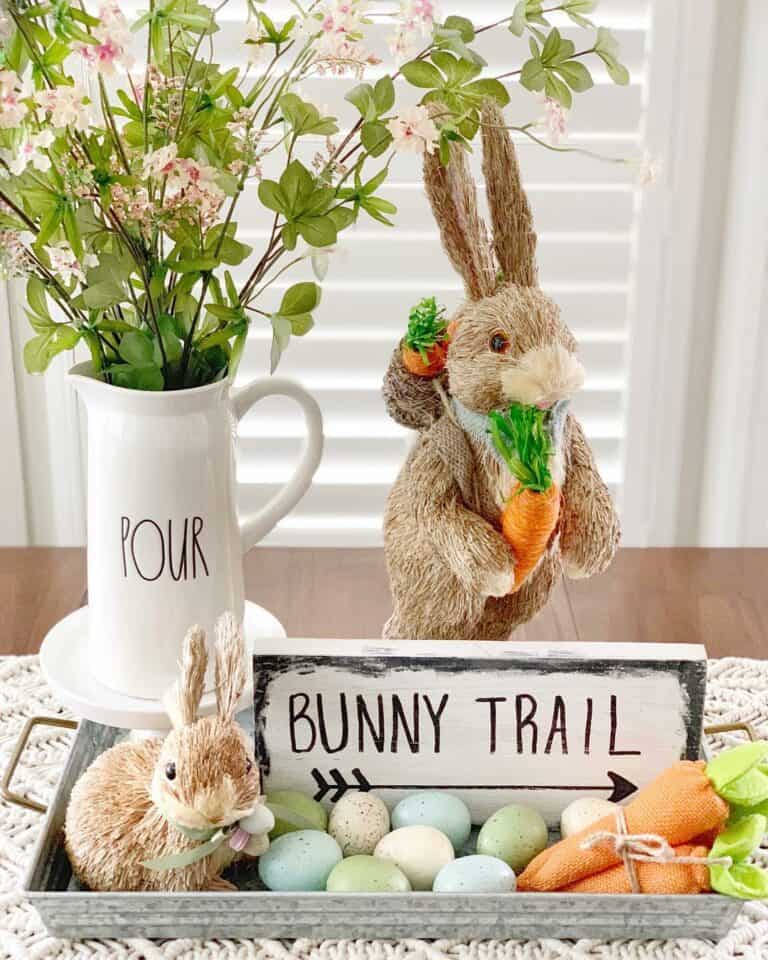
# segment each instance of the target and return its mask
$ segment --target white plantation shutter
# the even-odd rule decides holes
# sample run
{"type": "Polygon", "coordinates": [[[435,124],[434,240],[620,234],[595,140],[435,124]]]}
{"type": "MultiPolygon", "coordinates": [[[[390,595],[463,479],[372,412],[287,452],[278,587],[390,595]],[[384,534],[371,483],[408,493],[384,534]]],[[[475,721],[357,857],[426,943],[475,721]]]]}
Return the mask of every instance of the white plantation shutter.
{"type": "MultiPolygon", "coordinates": [[[[314,393],[323,410],[327,440],[324,459],[309,494],[269,537],[271,543],[298,545],[373,545],[381,543],[381,519],[387,493],[414,436],[388,419],[381,396],[381,381],[392,350],[403,332],[411,305],[432,293],[452,311],[462,299],[462,284],[445,257],[421,182],[421,160],[412,156],[397,156],[384,195],[399,207],[395,231],[362,216],[358,225],[341,236],[341,249],[332,259],[314,329],[304,338],[294,338],[280,365],[280,374],[295,377],[314,393]]],[[[620,501],[623,480],[622,445],[625,429],[627,318],[638,198],[632,172],[622,166],[544,150],[522,137],[517,143],[524,182],[530,197],[539,238],[538,253],[542,285],[557,301],[577,338],[588,377],[576,404],[605,478],[620,501]]],[[[632,80],[629,88],[615,88],[603,70],[594,69],[595,89],[575,98],[566,146],[584,146],[611,156],[637,155],[642,121],[644,62],[649,20],[646,3],[635,0],[602,0],[597,16],[617,33],[632,80]]],[[[241,424],[238,478],[241,504],[250,510],[262,504],[290,474],[301,446],[301,418],[286,400],[269,400],[260,404],[241,424]]],[[[342,98],[352,81],[331,77],[306,82],[301,91],[319,105],[326,104],[346,127],[357,115],[342,98]]],[[[516,67],[526,47],[505,30],[487,33],[478,44],[494,74],[516,67]]],[[[237,381],[241,383],[268,370],[271,331],[256,319],[237,381]]],[[[542,109],[535,96],[513,83],[507,115],[514,124],[536,120],[542,109]]],[[[510,0],[467,4],[444,4],[444,12],[469,13],[478,24],[508,15],[510,0]]],[[[251,218],[241,211],[239,220],[257,245],[264,242],[267,221],[258,217],[255,204],[251,218]]],[[[311,273],[308,263],[283,276],[265,302],[270,310],[288,284],[311,273]]],[[[387,29],[376,26],[372,48],[385,57],[387,29]]],[[[583,44],[583,34],[555,18],[562,31],[583,44]]],[[[306,145],[301,157],[307,161],[323,143],[306,145]]],[[[481,188],[479,149],[471,161],[481,188]]],[[[405,89],[406,102],[416,102],[418,91],[405,89]]],[[[266,164],[265,175],[276,175],[278,165],[266,164]]]]}

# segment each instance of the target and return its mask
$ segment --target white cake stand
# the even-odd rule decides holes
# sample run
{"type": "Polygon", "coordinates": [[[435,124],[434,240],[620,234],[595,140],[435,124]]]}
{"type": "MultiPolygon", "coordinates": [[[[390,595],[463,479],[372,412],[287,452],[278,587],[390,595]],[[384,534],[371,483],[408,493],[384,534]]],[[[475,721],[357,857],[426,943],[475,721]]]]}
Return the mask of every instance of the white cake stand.
{"type": "MultiPolygon", "coordinates": [[[[92,677],[89,671],[86,651],[89,611],[86,605],[68,615],[53,627],[46,636],[40,651],[40,662],[43,675],[58,699],[78,717],[107,725],[131,730],[135,736],[164,735],[171,726],[161,701],[125,696],[104,686],[92,677]]],[[[244,633],[249,651],[258,651],[260,639],[286,638],[285,629],[276,617],[260,606],[246,601],[244,619],[244,633]]],[[[204,694],[200,708],[201,716],[215,711],[215,697],[212,691],[204,694]]],[[[250,690],[246,690],[241,709],[252,695],[250,690]]]]}

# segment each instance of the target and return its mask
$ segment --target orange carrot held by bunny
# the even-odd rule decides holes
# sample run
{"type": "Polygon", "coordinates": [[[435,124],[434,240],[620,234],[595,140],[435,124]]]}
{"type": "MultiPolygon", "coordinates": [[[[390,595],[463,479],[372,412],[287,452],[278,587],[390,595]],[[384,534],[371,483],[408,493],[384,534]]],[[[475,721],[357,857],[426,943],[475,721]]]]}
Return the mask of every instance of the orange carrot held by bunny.
{"type": "Polygon", "coordinates": [[[550,412],[532,406],[515,403],[506,412],[492,411],[489,415],[489,431],[495,448],[506,464],[516,484],[506,503],[501,516],[502,532],[512,548],[515,556],[514,581],[513,592],[519,589],[536,566],[544,553],[558,522],[560,510],[560,490],[551,477],[550,463],[554,453],[554,447],[548,423],[550,412]]]}
{"type": "Polygon", "coordinates": [[[403,339],[401,351],[403,364],[410,373],[420,377],[431,378],[438,376],[444,370],[449,339],[444,307],[438,306],[435,297],[423,298],[410,312],[407,331],[403,339]]]}

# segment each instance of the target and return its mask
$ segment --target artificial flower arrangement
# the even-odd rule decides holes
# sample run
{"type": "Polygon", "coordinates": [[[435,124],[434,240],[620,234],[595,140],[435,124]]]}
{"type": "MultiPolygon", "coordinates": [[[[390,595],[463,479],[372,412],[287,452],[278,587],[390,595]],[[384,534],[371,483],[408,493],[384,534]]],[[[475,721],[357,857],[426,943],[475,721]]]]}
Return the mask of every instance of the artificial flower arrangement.
{"type": "MultiPolygon", "coordinates": [[[[320,281],[338,237],[363,217],[391,225],[396,208],[380,195],[396,151],[436,152],[447,165],[452,143],[468,150],[481,122],[481,105],[489,98],[504,107],[510,98],[503,81],[513,79],[545,96],[551,131],[558,133],[573,94],[593,86],[586,60],[599,57],[616,83],[629,82],[610,32],[587,19],[598,0],[563,0],[545,8],[539,0],[522,0],[500,21],[478,26],[462,15],[440,18],[432,0],[403,0],[392,20],[391,48],[402,66],[367,83],[362,76],[381,62],[366,46],[366,33],[377,10],[364,0],[295,2],[296,14],[279,23],[263,4],[248,0],[244,28],[247,65],[226,69],[215,61],[213,40],[228,0],[213,8],[194,0],[157,0],[132,24],[114,2],[93,9],[81,2],[9,0],[0,23],[4,38],[0,76],[0,237],[6,275],[27,277],[27,312],[34,334],[23,350],[27,370],[42,373],[57,354],[85,343],[96,371],[107,383],[143,390],[169,390],[205,384],[234,374],[253,317],[272,325],[272,370],[292,337],[308,333],[321,296],[318,282],[304,280],[287,287],[277,310],[265,310],[264,293],[284,274],[310,258],[320,281]],[[360,114],[347,130],[299,93],[300,82],[326,73],[351,78],[346,98],[360,114]],[[511,61],[516,39],[527,35],[527,53],[520,63],[493,77],[475,46],[476,37],[489,30],[509,31],[511,61]],[[255,184],[258,201],[271,217],[271,228],[259,250],[244,242],[238,218],[249,187],[255,184]],[[549,21],[554,11],[591,35],[580,50],[549,21]],[[274,180],[263,175],[266,161],[280,166],[274,180]],[[242,264],[246,278],[236,283],[232,272],[242,264]]],[[[531,121],[511,128],[551,148],[531,121]]]]}

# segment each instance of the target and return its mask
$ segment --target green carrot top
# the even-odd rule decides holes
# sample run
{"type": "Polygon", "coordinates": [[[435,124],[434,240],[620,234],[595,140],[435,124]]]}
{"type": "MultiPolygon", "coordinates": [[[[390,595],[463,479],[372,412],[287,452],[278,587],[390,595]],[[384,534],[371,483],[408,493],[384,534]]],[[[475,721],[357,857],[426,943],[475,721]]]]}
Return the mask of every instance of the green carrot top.
{"type": "Polygon", "coordinates": [[[535,492],[545,492],[552,486],[552,480],[549,464],[554,451],[554,447],[549,427],[549,411],[530,405],[513,403],[506,412],[492,411],[489,415],[489,433],[495,448],[519,484],[519,490],[529,489],[535,492]]]}
{"type": "Polygon", "coordinates": [[[438,343],[445,341],[447,337],[447,324],[445,307],[437,304],[435,296],[423,299],[411,309],[407,331],[404,338],[404,345],[420,354],[426,366],[429,362],[427,351],[438,343]]]}

